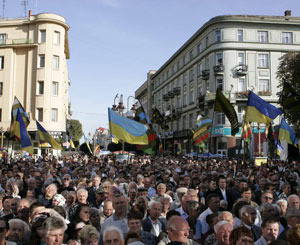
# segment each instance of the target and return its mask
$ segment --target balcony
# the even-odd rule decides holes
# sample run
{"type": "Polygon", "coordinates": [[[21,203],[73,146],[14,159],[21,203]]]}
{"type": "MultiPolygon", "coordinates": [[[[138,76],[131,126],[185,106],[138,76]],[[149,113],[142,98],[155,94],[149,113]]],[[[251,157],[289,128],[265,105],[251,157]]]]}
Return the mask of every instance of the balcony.
{"type": "Polygon", "coordinates": [[[248,91],[239,91],[241,92],[236,92],[235,95],[236,99],[237,98],[243,99],[248,98],[248,91]]]}
{"type": "Polygon", "coordinates": [[[269,91],[259,91],[258,94],[262,96],[271,96],[271,92],[269,91]]]}
{"type": "Polygon", "coordinates": [[[169,98],[174,98],[175,95],[173,91],[169,91],[167,95],[168,95],[169,98]]]}
{"type": "Polygon", "coordinates": [[[213,67],[214,71],[214,74],[217,75],[222,75],[224,72],[224,66],[221,64],[219,64],[213,67]]]}
{"type": "Polygon", "coordinates": [[[163,101],[168,101],[169,99],[169,98],[168,94],[164,94],[166,95],[163,95],[163,101]]]}
{"type": "Polygon", "coordinates": [[[247,75],[248,67],[245,65],[241,65],[237,67],[236,71],[238,76],[243,76],[247,75]]]}
{"type": "Polygon", "coordinates": [[[174,87],[173,90],[174,95],[180,95],[181,89],[180,87],[174,87]]]}
{"type": "Polygon", "coordinates": [[[209,70],[203,70],[202,73],[202,79],[204,80],[208,80],[209,78],[210,73],[209,70]]]}

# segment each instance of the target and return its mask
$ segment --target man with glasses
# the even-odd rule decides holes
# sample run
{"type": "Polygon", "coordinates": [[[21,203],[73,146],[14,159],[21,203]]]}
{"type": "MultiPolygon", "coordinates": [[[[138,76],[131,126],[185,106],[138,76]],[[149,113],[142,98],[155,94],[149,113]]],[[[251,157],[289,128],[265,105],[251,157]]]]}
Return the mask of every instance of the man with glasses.
{"type": "Polygon", "coordinates": [[[271,191],[267,190],[262,194],[261,198],[261,202],[262,204],[264,203],[268,203],[272,204],[273,202],[273,193],[271,191]]]}
{"type": "Polygon", "coordinates": [[[63,184],[61,188],[59,189],[59,193],[61,193],[66,190],[69,191],[75,191],[74,188],[71,187],[70,184],[72,180],[70,175],[69,174],[65,174],[62,179],[62,184],[63,184]]]}

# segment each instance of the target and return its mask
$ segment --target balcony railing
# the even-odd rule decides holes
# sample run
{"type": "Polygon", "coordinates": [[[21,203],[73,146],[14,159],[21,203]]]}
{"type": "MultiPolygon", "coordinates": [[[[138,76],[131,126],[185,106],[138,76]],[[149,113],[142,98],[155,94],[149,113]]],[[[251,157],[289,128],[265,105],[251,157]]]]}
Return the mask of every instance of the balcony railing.
{"type": "Polygon", "coordinates": [[[164,101],[168,101],[169,99],[169,97],[166,93],[164,96],[163,94],[163,99],[164,101]]]}
{"type": "Polygon", "coordinates": [[[174,95],[180,95],[181,89],[180,87],[174,87],[173,90],[174,95]]]}
{"type": "Polygon", "coordinates": [[[271,94],[271,92],[269,91],[259,91],[258,94],[262,96],[270,96],[271,94]]]}
{"type": "Polygon", "coordinates": [[[175,95],[173,91],[169,91],[168,94],[169,99],[170,98],[174,98],[175,95]]]}
{"type": "Polygon", "coordinates": [[[247,74],[248,68],[246,65],[240,65],[236,70],[238,76],[245,76],[247,74]]]}
{"type": "Polygon", "coordinates": [[[213,67],[215,75],[219,75],[224,73],[224,66],[221,64],[219,64],[213,67]]]}
{"type": "Polygon", "coordinates": [[[31,39],[24,38],[22,39],[8,39],[0,41],[0,46],[5,45],[13,45],[28,44],[33,44],[33,40],[31,39]]]}
{"type": "Polygon", "coordinates": [[[209,70],[203,70],[202,73],[202,79],[204,80],[208,80],[209,78],[210,73],[209,70]]]}

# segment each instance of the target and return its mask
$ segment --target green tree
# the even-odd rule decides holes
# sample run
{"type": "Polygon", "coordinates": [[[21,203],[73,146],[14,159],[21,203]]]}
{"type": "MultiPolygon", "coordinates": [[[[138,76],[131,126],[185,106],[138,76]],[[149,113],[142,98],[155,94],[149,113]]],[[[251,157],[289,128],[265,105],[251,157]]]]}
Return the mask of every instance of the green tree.
{"type": "Polygon", "coordinates": [[[72,137],[74,144],[79,145],[74,142],[79,142],[80,138],[83,136],[82,125],[79,120],[68,120],[68,131],[70,136],[72,137]]]}
{"type": "Polygon", "coordinates": [[[279,102],[283,109],[284,118],[288,120],[289,124],[292,124],[298,137],[300,136],[300,115],[299,111],[300,99],[300,52],[290,52],[280,57],[280,64],[278,68],[277,75],[279,82],[278,88],[280,88],[280,92],[276,93],[279,97],[279,102]]]}

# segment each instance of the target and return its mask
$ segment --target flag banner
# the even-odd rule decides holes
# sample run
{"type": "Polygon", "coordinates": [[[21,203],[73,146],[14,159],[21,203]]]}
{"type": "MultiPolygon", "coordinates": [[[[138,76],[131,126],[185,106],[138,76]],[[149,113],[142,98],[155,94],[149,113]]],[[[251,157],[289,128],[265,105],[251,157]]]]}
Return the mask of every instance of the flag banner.
{"type": "Polygon", "coordinates": [[[166,130],[170,129],[169,128],[165,119],[161,114],[157,108],[154,108],[152,112],[152,120],[151,120],[154,124],[158,124],[162,129],[166,130]]]}
{"type": "Polygon", "coordinates": [[[276,148],[276,153],[279,157],[281,154],[281,153],[283,150],[284,149],[280,143],[275,139],[274,140],[276,148]]]}
{"type": "Polygon", "coordinates": [[[36,122],[38,133],[40,140],[41,141],[49,143],[52,147],[54,149],[58,150],[62,150],[62,148],[60,144],[46,131],[38,121],[36,121],[36,122]]]}
{"type": "Polygon", "coordinates": [[[17,109],[17,113],[16,120],[15,128],[14,133],[15,131],[15,136],[19,139],[21,144],[22,150],[30,153],[33,154],[33,148],[32,143],[30,139],[29,135],[26,129],[26,125],[21,114],[20,109],[17,109]]]}
{"type": "Polygon", "coordinates": [[[280,140],[284,140],[289,144],[295,145],[297,148],[299,145],[299,140],[296,136],[294,132],[290,126],[287,123],[283,117],[281,120],[281,123],[279,128],[278,139],[280,140]]]}
{"type": "Polygon", "coordinates": [[[299,112],[300,110],[300,94],[295,92],[295,90],[289,84],[285,84],[283,90],[283,98],[284,98],[282,102],[283,109],[286,110],[297,112],[299,112]]]}
{"type": "Polygon", "coordinates": [[[153,127],[151,123],[151,122],[146,114],[142,105],[138,99],[137,104],[137,106],[135,119],[136,121],[145,125],[148,127],[147,133],[148,139],[148,145],[138,145],[137,148],[138,150],[143,151],[148,154],[155,154],[156,142],[157,136],[156,132],[153,127]]]}
{"type": "Polygon", "coordinates": [[[182,147],[180,139],[178,140],[177,149],[177,155],[180,155],[182,152],[182,147]]]}
{"type": "Polygon", "coordinates": [[[88,141],[88,140],[84,134],[84,139],[88,149],[90,153],[91,155],[92,153],[92,149],[91,151],[90,145],[88,141]]]}
{"type": "Polygon", "coordinates": [[[241,136],[244,141],[249,142],[251,141],[251,138],[252,132],[250,124],[248,122],[244,122],[242,128],[241,136]]]}
{"type": "Polygon", "coordinates": [[[119,115],[115,112],[112,109],[108,108],[108,112],[110,129],[111,133],[119,139],[130,144],[134,144],[147,145],[148,143],[148,139],[147,132],[148,128],[144,125],[133,120],[123,117],[119,115]]]}
{"type": "Polygon", "coordinates": [[[199,146],[201,148],[206,148],[206,143],[209,137],[210,133],[210,129],[207,129],[212,125],[212,121],[209,117],[205,117],[199,116],[197,119],[197,127],[193,135],[193,140],[195,145],[199,146]]]}
{"type": "Polygon", "coordinates": [[[75,149],[75,146],[71,136],[69,136],[69,142],[72,149],[75,149]]]}
{"type": "Polygon", "coordinates": [[[117,144],[119,143],[119,140],[113,135],[111,135],[112,140],[111,138],[112,142],[112,143],[117,144]]]}
{"type": "Polygon", "coordinates": [[[11,114],[11,118],[10,133],[10,137],[13,137],[15,134],[16,123],[17,114],[18,110],[19,110],[24,122],[26,128],[27,128],[30,122],[29,118],[22,105],[19,100],[15,97],[14,100],[12,107],[11,114]]]}
{"type": "Polygon", "coordinates": [[[282,111],[264,100],[251,91],[250,90],[248,98],[248,102],[246,110],[245,121],[248,122],[252,122],[263,123],[267,124],[273,121],[278,115],[282,114],[282,111]]]}
{"type": "Polygon", "coordinates": [[[231,124],[231,135],[234,136],[235,136],[235,134],[239,132],[239,125],[237,115],[235,110],[234,109],[234,108],[227,98],[225,97],[220,89],[217,89],[215,103],[215,111],[222,112],[224,113],[230,122],[231,124]]]}

